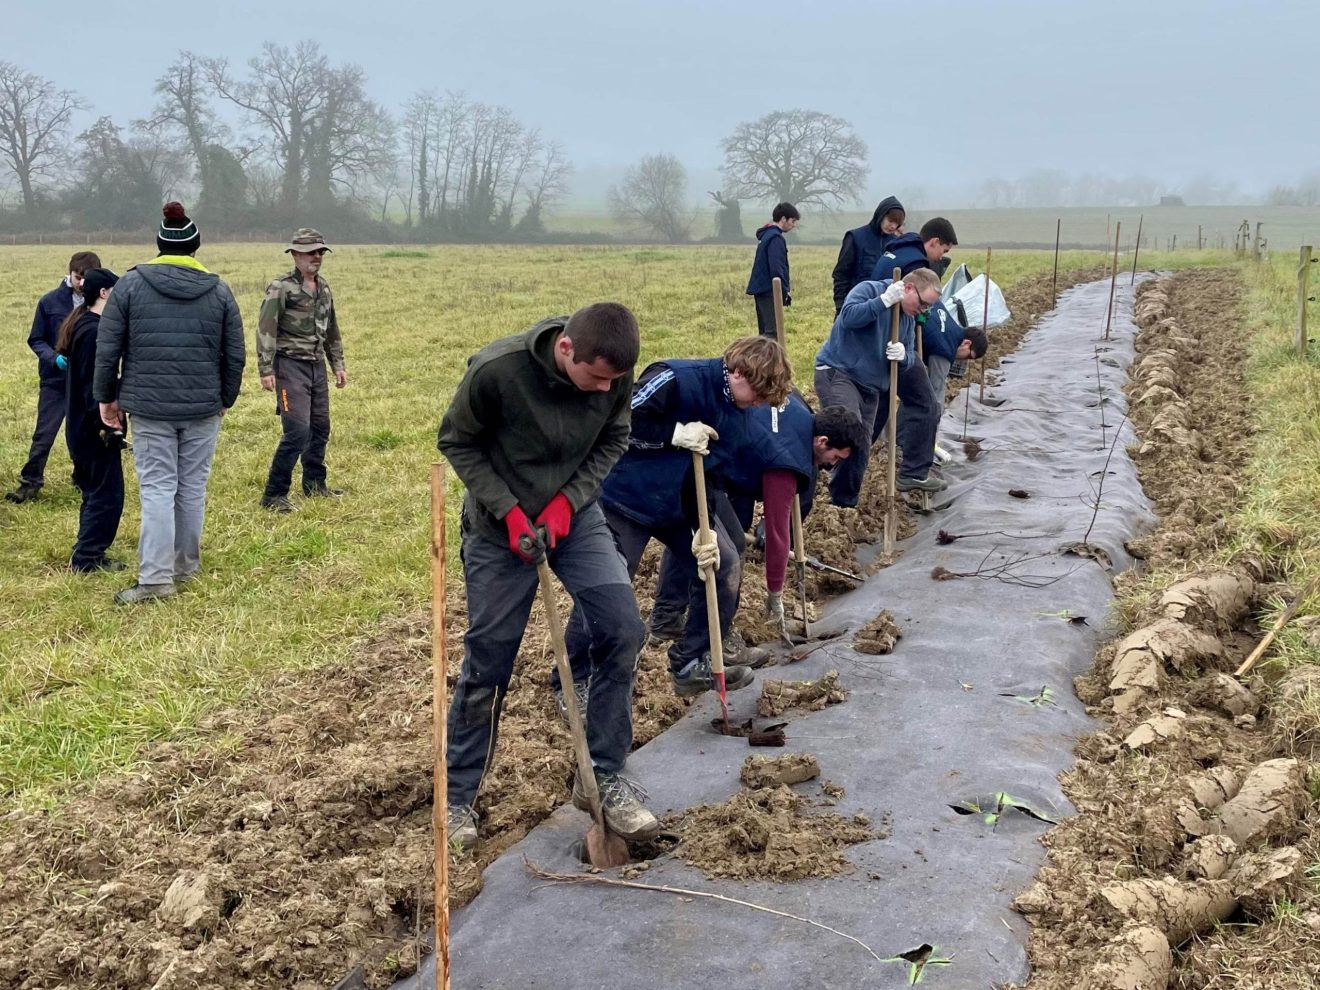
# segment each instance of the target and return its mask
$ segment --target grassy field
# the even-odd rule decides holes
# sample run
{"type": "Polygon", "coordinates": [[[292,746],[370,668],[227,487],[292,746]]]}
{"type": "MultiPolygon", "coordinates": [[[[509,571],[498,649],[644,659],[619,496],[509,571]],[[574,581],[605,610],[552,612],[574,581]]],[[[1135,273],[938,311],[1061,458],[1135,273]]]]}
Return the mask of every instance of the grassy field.
{"type": "MultiPolygon", "coordinates": [[[[1176,235],[1178,249],[1195,249],[1199,224],[1205,249],[1233,248],[1234,232],[1244,219],[1250,222],[1252,236],[1259,221],[1269,250],[1294,252],[1302,244],[1315,244],[1320,238],[1320,207],[1215,206],[982,209],[920,209],[913,203],[906,226],[915,231],[925,219],[941,214],[953,222],[961,244],[967,248],[997,245],[1053,249],[1057,222],[1061,221],[1060,238],[1066,247],[1098,249],[1107,244],[1112,251],[1114,224],[1121,223],[1121,246],[1130,253],[1140,223],[1143,252],[1149,249],[1167,250],[1176,235]]],[[[838,244],[843,232],[870,220],[870,211],[844,211],[832,213],[808,208],[790,239],[791,243],[838,244]]],[[[567,209],[547,221],[552,230],[620,235],[620,228],[605,209],[567,209]]],[[[751,204],[743,204],[743,227],[750,241],[756,228],[769,220],[769,211],[751,204]]],[[[713,213],[704,209],[693,227],[693,237],[698,239],[714,235],[713,213]]]]}
{"type": "MultiPolygon", "coordinates": [[[[52,454],[43,498],[22,507],[0,502],[0,801],[55,801],[65,784],[130,765],[140,746],[153,739],[187,737],[204,713],[259,688],[263,677],[340,658],[384,616],[414,610],[427,598],[427,465],[435,459],[435,428],[469,354],[490,340],[593,300],[613,297],[635,308],[643,329],[643,358],[716,355],[730,339],[755,331],[751,300],[742,293],[751,256],[746,249],[499,248],[449,247],[410,251],[344,246],[331,255],[325,273],[335,288],[345,341],[350,387],[331,396],[334,431],[329,452],[330,480],[349,489],[343,501],[305,504],[295,516],[275,517],[256,507],[279,428],[270,397],[259,390],[253,354],[241,399],[224,423],[212,477],[201,582],[167,604],[124,609],[111,604],[112,593],[132,580],[129,575],[73,576],[65,567],[76,527],[77,503],[62,437],[52,454]]],[[[69,248],[0,248],[0,326],[0,486],[11,487],[26,456],[35,407],[37,369],[24,341],[36,298],[59,281],[69,248]]],[[[829,283],[833,248],[793,248],[794,304],[788,315],[791,357],[800,373],[806,370],[833,317],[829,283]]],[[[277,246],[220,245],[203,249],[201,261],[230,281],[248,322],[249,346],[263,286],[286,262],[277,246]]],[[[995,254],[995,279],[1005,285],[1050,270],[1050,253],[1008,251],[995,254]]],[[[126,466],[129,487],[124,523],[114,553],[133,563],[138,520],[135,482],[126,466]]],[[[104,263],[121,272],[150,254],[118,246],[103,252],[104,263]]],[[[1211,251],[1148,257],[1152,265],[1223,262],[1211,251]]],[[[1098,252],[1065,252],[1063,268],[1099,264],[1098,252]]]]}

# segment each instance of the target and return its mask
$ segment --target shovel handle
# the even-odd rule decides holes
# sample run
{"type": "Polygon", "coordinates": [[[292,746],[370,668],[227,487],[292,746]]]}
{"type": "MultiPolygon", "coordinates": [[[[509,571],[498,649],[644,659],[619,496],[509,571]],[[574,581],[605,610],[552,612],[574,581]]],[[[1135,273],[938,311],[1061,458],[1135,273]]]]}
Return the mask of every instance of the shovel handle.
{"type": "Polygon", "coordinates": [[[548,564],[544,558],[537,565],[540,590],[550,632],[556,665],[560,677],[581,785],[593,817],[604,833],[605,828],[599,793],[586,735],[583,714],[579,709],[570,665],[567,653],[562,620],[555,603],[551,572],[548,564]]]}
{"type": "MultiPolygon", "coordinates": [[[[896,477],[898,394],[899,362],[891,360],[888,399],[887,439],[888,453],[887,480],[887,510],[885,519],[883,549],[886,554],[892,553],[896,536],[897,518],[897,500],[896,477]]],[[[902,301],[893,305],[889,343],[898,343],[900,338],[900,318],[902,301]]],[[[899,283],[902,278],[902,270],[896,266],[893,270],[893,283],[899,283]]]]}
{"type": "MultiPolygon", "coordinates": [[[[714,573],[703,572],[708,616],[708,628],[712,666],[712,672],[719,677],[724,674],[724,667],[717,592],[714,573]]],[[[704,456],[693,450],[692,458],[699,526],[700,542],[705,543],[713,540],[706,497],[706,482],[704,472],[704,456]]]]}

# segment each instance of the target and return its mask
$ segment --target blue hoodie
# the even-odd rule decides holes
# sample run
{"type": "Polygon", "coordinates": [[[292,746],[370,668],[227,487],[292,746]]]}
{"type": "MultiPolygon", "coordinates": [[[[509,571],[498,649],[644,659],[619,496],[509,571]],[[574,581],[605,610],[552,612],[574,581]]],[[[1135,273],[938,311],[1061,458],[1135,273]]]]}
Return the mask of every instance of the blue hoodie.
{"type": "Polygon", "coordinates": [[[932,355],[943,355],[951,362],[955,360],[958,347],[966,336],[966,331],[951,311],[946,308],[942,302],[937,302],[930,308],[922,325],[922,337],[924,357],[928,361],[932,355]]]}
{"type": "Polygon", "coordinates": [[[758,295],[772,292],[772,279],[778,276],[781,280],[783,293],[787,296],[790,290],[788,252],[783,232],[777,224],[772,223],[764,226],[757,231],[758,244],[746,292],[749,295],[758,295]]]}
{"type": "MultiPolygon", "coordinates": [[[[880,297],[893,280],[863,281],[849,292],[825,342],[816,357],[816,365],[825,365],[843,372],[862,385],[884,391],[889,391],[889,362],[885,357],[885,349],[890,337],[892,309],[885,306],[880,297]]],[[[915,364],[915,319],[902,311],[900,306],[900,339],[907,351],[901,368],[909,368],[915,364]]]]}
{"type": "Polygon", "coordinates": [[[900,267],[903,277],[917,269],[932,267],[925,252],[925,243],[918,232],[908,232],[891,241],[873,269],[871,278],[875,280],[891,278],[895,267],[900,267]]]}
{"type": "MultiPolygon", "coordinates": [[[[842,306],[848,292],[862,281],[870,278],[879,258],[901,234],[885,234],[882,229],[883,220],[891,211],[904,209],[900,201],[892,195],[879,203],[869,223],[848,231],[844,234],[835,268],[832,273],[836,313],[842,306]]],[[[893,272],[884,272],[883,277],[888,278],[893,272]]]]}

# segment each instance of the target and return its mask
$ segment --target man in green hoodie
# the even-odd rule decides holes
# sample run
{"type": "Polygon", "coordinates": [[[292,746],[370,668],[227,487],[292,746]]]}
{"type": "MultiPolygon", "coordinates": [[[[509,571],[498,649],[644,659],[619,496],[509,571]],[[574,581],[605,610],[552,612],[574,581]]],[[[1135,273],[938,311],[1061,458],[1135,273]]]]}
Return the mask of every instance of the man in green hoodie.
{"type": "Polygon", "coordinates": [[[632,743],[631,701],[634,672],[646,635],[627,570],[597,500],[603,479],[628,447],[633,370],[640,348],[637,320],[621,303],[601,302],[581,308],[570,317],[550,317],[521,334],[498,339],[473,356],[439,427],[438,446],[466,487],[461,524],[462,556],[469,614],[463,663],[449,713],[447,747],[450,840],[466,848],[477,841],[477,817],[473,807],[493,753],[501,709],[538,584],[537,564],[543,554],[586,618],[593,666],[586,714],[588,742],[608,827],[627,840],[644,840],[657,834],[660,825],[622,772],[632,743]]]}

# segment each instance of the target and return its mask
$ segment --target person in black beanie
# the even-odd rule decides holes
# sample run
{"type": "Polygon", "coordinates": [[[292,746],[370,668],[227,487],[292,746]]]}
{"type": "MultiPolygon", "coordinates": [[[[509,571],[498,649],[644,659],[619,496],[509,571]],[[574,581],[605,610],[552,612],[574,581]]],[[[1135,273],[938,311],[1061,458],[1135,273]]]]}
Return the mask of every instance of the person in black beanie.
{"type": "Polygon", "coordinates": [[[81,287],[82,303],[71,312],[60,328],[55,351],[65,359],[68,374],[65,436],[73,465],[74,480],[82,495],[78,532],[69,567],[76,572],[117,571],[125,569],[123,562],[105,555],[117,533],[124,505],[124,488],[121,452],[124,447],[123,432],[115,433],[102,424],[98,405],[91,394],[100,315],[119,276],[104,267],[85,271],[81,287]]]}
{"type": "Polygon", "coordinates": [[[114,596],[117,603],[130,604],[167,598],[176,594],[176,584],[197,578],[201,571],[200,547],[208,482],[222,418],[238,397],[245,360],[245,344],[240,311],[228,286],[193,257],[201,242],[200,233],[179,202],[166,203],[156,240],[160,256],[127,272],[108,301],[98,332],[93,389],[104,424],[123,431],[126,412],[133,415],[133,457],[139,483],[141,515],[138,583],[114,596]]]}

